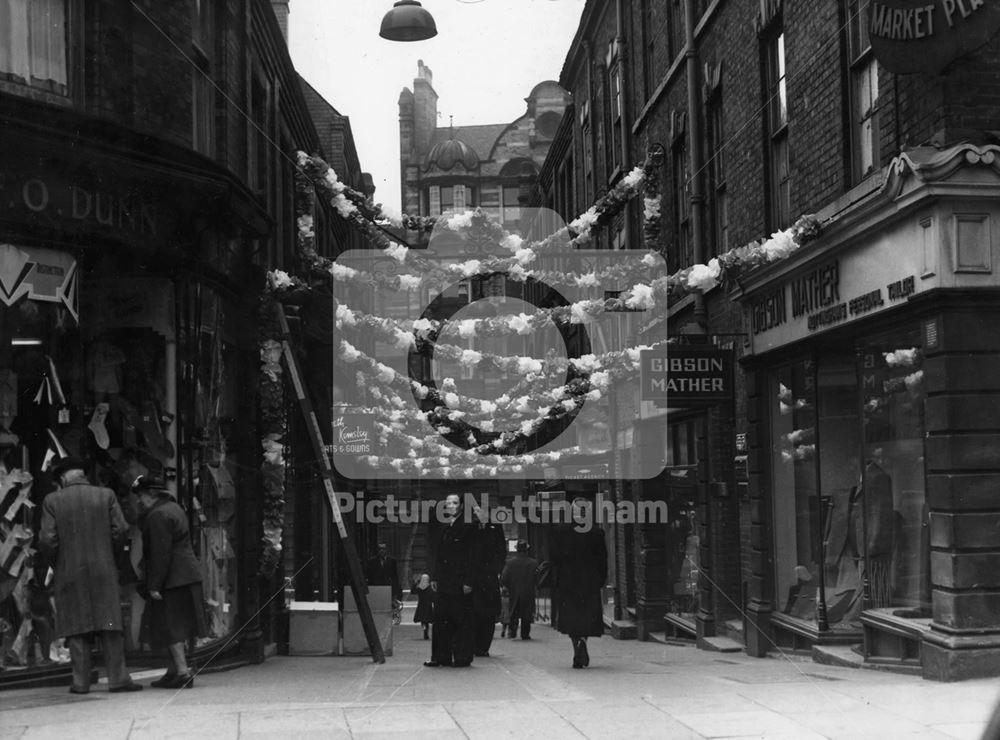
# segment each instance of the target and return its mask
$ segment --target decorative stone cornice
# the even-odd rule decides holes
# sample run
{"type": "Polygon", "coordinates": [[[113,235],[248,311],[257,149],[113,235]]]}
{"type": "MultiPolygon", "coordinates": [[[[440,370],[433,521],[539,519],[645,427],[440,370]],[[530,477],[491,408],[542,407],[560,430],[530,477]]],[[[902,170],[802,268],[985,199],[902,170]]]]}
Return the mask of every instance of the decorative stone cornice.
{"type": "Polygon", "coordinates": [[[904,192],[908,178],[912,177],[923,183],[940,182],[948,179],[960,169],[971,165],[988,167],[1000,176],[1000,146],[994,145],[979,146],[969,143],[962,143],[943,150],[928,147],[923,147],[904,152],[893,159],[889,166],[885,182],[882,189],[882,195],[893,201],[904,192]]]}

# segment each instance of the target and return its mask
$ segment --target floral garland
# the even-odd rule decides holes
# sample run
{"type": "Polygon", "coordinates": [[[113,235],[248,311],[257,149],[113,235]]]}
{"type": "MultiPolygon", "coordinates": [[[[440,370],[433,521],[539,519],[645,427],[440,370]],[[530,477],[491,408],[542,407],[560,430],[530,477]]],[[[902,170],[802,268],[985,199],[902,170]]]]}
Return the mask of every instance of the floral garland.
{"type": "Polygon", "coordinates": [[[261,471],[263,486],[263,548],[260,560],[259,573],[266,578],[272,576],[281,559],[285,501],[284,497],[286,472],[285,468],[283,440],[287,429],[284,388],[282,378],[280,332],[275,315],[275,282],[270,276],[263,295],[259,313],[261,336],[259,345],[261,368],[259,394],[262,431],[262,454],[261,471]]]}
{"type": "MultiPolygon", "coordinates": [[[[370,199],[346,186],[324,160],[299,152],[298,245],[304,269],[336,280],[408,290],[449,285],[457,279],[503,271],[514,280],[536,279],[551,284],[597,286],[607,279],[637,281],[615,299],[578,301],[570,306],[537,310],[532,314],[472,319],[451,323],[425,320],[398,322],[337,305],[337,326],[374,331],[403,349],[433,342],[452,329],[462,337],[528,334],[553,320],[584,324],[606,310],[654,309],[678,294],[711,289],[737,277],[742,271],[787,257],[818,234],[819,224],[806,215],[790,228],[675,273],[650,279],[650,271],[659,263],[658,246],[662,218],[659,172],[662,167],[662,151],[652,151],[643,166],[634,168],[615,187],[569,225],[542,240],[528,243],[507,231],[480,209],[447,216],[444,226],[478,240],[489,239],[510,254],[443,266],[433,263],[389,238],[386,225],[429,233],[442,219],[406,216],[397,222],[386,217],[370,199]],[[558,248],[575,248],[589,242],[594,231],[608,222],[643,189],[643,242],[649,251],[634,265],[615,265],[600,271],[578,274],[528,268],[540,255],[558,248]],[[317,192],[388,256],[417,273],[378,277],[319,256],[313,247],[312,200],[317,192]]],[[[557,388],[538,391],[538,381],[568,367],[548,365],[543,373],[536,358],[494,356],[444,344],[433,348],[441,357],[467,365],[486,363],[524,375],[520,395],[512,393],[492,401],[460,397],[446,378],[439,391],[416,383],[344,341],[339,348],[343,360],[363,364],[379,385],[372,386],[373,397],[384,404],[378,411],[378,427],[383,435],[403,435],[411,450],[406,460],[374,458],[368,462],[403,472],[423,473],[433,468],[444,475],[462,458],[461,475],[491,475],[542,459],[558,459],[560,453],[509,457],[523,440],[539,431],[543,424],[577,412],[585,400],[599,398],[612,380],[637,371],[639,348],[582,361],[593,366],[557,388]],[[430,423],[442,434],[468,434],[470,450],[430,443],[406,432],[407,423],[430,423]],[[517,422],[516,430],[497,433],[484,442],[473,434],[469,420],[479,420],[479,430],[489,433],[500,419],[517,422]],[[393,388],[431,402],[422,412],[403,400],[393,388]],[[424,447],[436,454],[417,456],[424,447]]],[[[281,416],[271,414],[280,431],[264,431],[265,466],[270,466],[272,514],[264,528],[269,552],[280,553],[280,509],[283,516],[284,465],[281,442],[284,426],[282,401],[281,416]]],[[[276,383],[280,392],[280,351],[266,339],[262,343],[262,376],[276,383]]],[[[268,298],[278,301],[287,290],[304,286],[302,281],[281,271],[269,273],[268,298]]]]}

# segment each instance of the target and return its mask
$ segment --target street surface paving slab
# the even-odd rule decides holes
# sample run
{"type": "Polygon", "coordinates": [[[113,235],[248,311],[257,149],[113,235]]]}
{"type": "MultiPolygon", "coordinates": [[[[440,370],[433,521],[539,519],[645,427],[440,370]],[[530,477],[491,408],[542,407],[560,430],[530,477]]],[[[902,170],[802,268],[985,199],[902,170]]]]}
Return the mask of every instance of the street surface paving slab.
{"type": "MultiPolygon", "coordinates": [[[[95,684],[87,697],[68,696],[66,687],[7,690],[0,693],[0,740],[73,739],[118,740],[170,739],[249,740],[287,736],[300,740],[357,738],[367,740],[546,738],[675,738],[679,740],[762,738],[769,740],[894,740],[898,739],[979,740],[1000,695],[1000,679],[988,679],[942,684],[909,675],[818,664],[800,655],[775,655],[764,658],[699,650],[690,645],[590,639],[591,667],[574,671],[570,641],[544,624],[534,625],[531,641],[496,638],[487,658],[477,658],[470,668],[424,667],[430,648],[419,626],[406,622],[395,630],[392,656],[379,666],[366,657],[273,657],[258,665],[197,676],[195,689],[176,691],[148,689],[134,694],[108,694],[106,683],[95,684]]],[[[135,671],[135,676],[146,685],[163,671],[135,671]]]]}

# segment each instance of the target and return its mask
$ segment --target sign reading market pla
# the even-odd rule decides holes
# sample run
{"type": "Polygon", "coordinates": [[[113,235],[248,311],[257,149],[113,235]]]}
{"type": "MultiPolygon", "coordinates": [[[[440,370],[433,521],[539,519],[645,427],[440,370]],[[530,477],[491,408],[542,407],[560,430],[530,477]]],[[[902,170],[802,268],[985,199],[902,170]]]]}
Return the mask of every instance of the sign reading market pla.
{"type": "Polygon", "coordinates": [[[1000,29],[1000,3],[995,0],[872,0],[867,5],[867,25],[872,49],[879,62],[888,70],[895,73],[940,73],[954,60],[986,44],[1000,29]]]}
{"type": "Polygon", "coordinates": [[[641,399],[654,401],[659,405],[668,405],[674,407],[708,405],[729,401],[733,396],[732,355],[728,350],[681,347],[672,348],[644,350],[640,353],[641,399]]]}

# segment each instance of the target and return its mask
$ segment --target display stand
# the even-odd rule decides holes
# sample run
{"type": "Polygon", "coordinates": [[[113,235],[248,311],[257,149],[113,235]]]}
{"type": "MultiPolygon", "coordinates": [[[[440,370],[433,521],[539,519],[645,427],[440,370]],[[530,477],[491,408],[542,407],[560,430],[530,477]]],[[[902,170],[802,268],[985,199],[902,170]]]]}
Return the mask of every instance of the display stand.
{"type": "Polygon", "coordinates": [[[292,348],[289,326],[283,307],[277,303],[276,310],[282,336],[283,355],[304,417],[316,459],[319,463],[324,485],[338,534],[348,563],[350,583],[373,661],[380,664],[385,662],[385,656],[367,596],[368,590],[357,551],[346,527],[338,502],[338,497],[333,484],[333,468],[325,448],[314,409],[304,387],[298,364],[292,348]]]}

